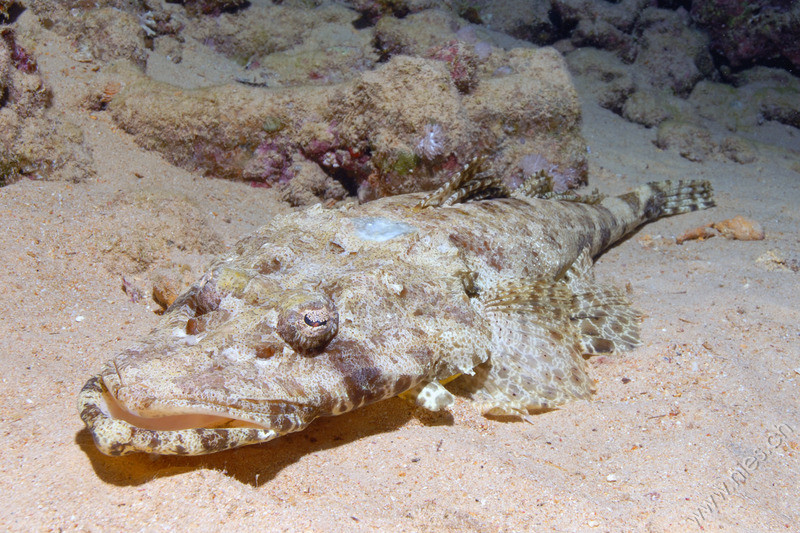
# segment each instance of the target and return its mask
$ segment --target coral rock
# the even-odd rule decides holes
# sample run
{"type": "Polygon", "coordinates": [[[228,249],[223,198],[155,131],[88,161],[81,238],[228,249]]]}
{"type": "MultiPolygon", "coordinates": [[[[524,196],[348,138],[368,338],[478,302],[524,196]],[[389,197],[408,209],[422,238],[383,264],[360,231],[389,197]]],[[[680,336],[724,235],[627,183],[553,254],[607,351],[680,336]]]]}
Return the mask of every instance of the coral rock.
{"type": "Polygon", "coordinates": [[[691,14],[694,21],[709,33],[713,50],[719,53],[735,68],[748,66],[759,60],[771,59],[778,56],[789,62],[796,68],[800,67],[800,21],[800,3],[781,0],[763,0],[756,2],[741,0],[694,0],[691,4],[691,14]]]}
{"type": "Polygon", "coordinates": [[[675,149],[686,159],[696,162],[701,162],[707,159],[716,148],[711,138],[710,132],[704,127],[688,123],[673,120],[669,120],[660,124],[654,144],[662,149],[675,149]]]}

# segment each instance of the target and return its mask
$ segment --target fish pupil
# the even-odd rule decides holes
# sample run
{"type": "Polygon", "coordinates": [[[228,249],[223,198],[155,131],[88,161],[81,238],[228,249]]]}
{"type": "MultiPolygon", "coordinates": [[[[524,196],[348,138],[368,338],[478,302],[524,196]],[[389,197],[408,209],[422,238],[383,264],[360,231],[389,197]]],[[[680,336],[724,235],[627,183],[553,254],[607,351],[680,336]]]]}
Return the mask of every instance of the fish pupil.
{"type": "Polygon", "coordinates": [[[312,317],[311,319],[307,313],[305,316],[304,314],[304,322],[309,326],[314,327],[318,327],[323,326],[327,324],[327,320],[314,320],[312,317]]]}

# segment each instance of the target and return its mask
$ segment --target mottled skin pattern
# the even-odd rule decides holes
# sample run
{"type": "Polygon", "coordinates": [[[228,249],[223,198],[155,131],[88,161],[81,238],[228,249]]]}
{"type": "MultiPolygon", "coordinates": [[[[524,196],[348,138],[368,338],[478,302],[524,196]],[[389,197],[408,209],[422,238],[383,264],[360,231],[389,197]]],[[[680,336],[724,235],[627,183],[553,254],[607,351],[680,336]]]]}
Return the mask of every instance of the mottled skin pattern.
{"type": "Polygon", "coordinates": [[[592,258],[649,219],[712,205],[707,182],[650,184],[625,195],[592,204],[509,195],[495,181],[480,173],[477,163],[455,178],[453,185],[430,195],[408,194],[339,209],[316,207],[277,218],[240,242],[167,310],[159,326],[146,338],[116,356],[81,391],[78,408],[100,451],[112,455],[142,452],[197,455],[260,442],[304,428],[316,417],[337,415],[401,393],[434,411],[452,403],[452,396],[440,383],[459,376],[454,385],[486,413],[518,414],[588,396],[592,388],[582,355],[627,348],[639,342],[636,316],[616,289],[595,285],[589,272],[592,258]]]}

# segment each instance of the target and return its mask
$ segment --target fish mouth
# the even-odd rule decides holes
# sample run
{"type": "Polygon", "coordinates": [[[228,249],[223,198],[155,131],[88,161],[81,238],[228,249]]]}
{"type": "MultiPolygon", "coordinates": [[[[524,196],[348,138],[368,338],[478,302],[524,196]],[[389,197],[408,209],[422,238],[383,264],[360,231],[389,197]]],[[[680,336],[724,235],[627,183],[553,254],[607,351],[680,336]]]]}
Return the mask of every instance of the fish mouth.
{"type": "Polygon", "coordinates": [[[109,391],[101,376],[97,375],[89,379],[80,392],[78,399],[78,408],[80,415],[90,432],[98,449],[106,455],[119,456],[139,452],[169,455],[204,455],[242,446],[269,441],[283,434],[300,429],[305,425],[277,430],[253,421],[211,414],[212,408],[197,406],[182,414],[153,417],[145,417],[129,412],[120,405],[109,391]]]}

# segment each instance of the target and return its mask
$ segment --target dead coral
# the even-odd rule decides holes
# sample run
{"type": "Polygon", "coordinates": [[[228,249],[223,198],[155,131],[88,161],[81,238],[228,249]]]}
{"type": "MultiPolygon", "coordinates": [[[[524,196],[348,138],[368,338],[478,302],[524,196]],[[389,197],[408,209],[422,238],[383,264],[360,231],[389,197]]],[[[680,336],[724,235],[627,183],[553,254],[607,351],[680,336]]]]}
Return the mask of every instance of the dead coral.
{"type": "Polygon", "coordinates": [[[386,17],[381,18],[376,25],[374,31],[376,43],[383,57],[390,57],[398,54],[424,56],[432,50],[440,49],[455,41],[456,34],[454,29],[457,25],[457,19],[451,14],[442,10],[432,9],[423,12],[412,14],[404,18],[386,17]]]}
{"type": "Polygon", "coordinates": [[[660,123],[654,143],[660,149],[674,149],[683,157],[694,162],[701,162],[706,160],[717,148],[711,137],[711,133],[704,127],[690,123],[673,120],[668,120],[660,123]]]}
{"type": "Polygon", "coordinates": [[[364,73],[358,80],[340,88],[331,100],[330,109],[326,117],[330,123],[336,124],[336,138],[343,147],[356,147],[360,153],[370,153],[370,166],[359,178],[359,197],[363,200],[418,190],[432,189],[439,185],[442,178],[434,175],[416,172],[422,159],[415,152],[427,125],[433,122],[439,124],[442,134],[437,139],[443,141],[445,137],[452,145],[471,145],[470,136],[474,127],[464,112],[459,94],[443,62],[403,56],[397,56],[376,70],[364,73]]]}
{"type": "Polygon", "coordinates": [[[27,176],[32,179],[57,178],[77,181],[93,174],[91,167],[91,153],[82,145],[83,134],[80,128],[48,112],[53,96],[40,75],[33,55],[18,42],[12,29],[4,28],[0,34],[0,91],[3,96],[0,105],[0,185],[6,185],[27,176]]]}
{"type": "Polygon", "coordinates": [[[247,0],[185,0],[181,3],[186,7],[188,13],[195,15],[210,15],[217,16],[223,13],[232,13],[250,4],[247,0]]]}
{"type": "MultiPolygon", "coordinates": [[[[187,90],[150,79],[133,69],[109,70],[107,83],[117,79],[125,88],[112,95],[117,86],[99,85],[95,92],[94,106],[106,104],[116,122],[147,148],[161,151],[171,162],[222,178],[246,180],[269,185],[295,180],[298,157],[309,160],[362,200],[438,187],[456,169],[484,147],[493,147],[499,173],[516,164],[524,155],[542,153],[565,174],[569,186],[586,180],[586,146],[580,134],[580,107],[562,58],[553,49],[501,51],[492,52],[492,60],[507,67],[498,76],[485,72],[469,93],[460,92],[445,61],[399,56],[347,83],[329,87],[252,88],[239,85],[187,90]]],[[[302,194],[292,202],[305,203],[313,199],[302,194]]]]}
{"type": "Polygon", "coordinates": [[[736,217],[711,224],[715,230],[719,231],[722,236],[729,239],[740,240],[764,240],[765,234],[761,226],[757,221],[741,216],[736,217]]]}
{"type": "Polygon", "coordinates": [[[347,192],[341,183],[324,173],[319,166],[306,160],[296,163],[298,168],[296,177],[282,187],[281,194],[283,199],[293,206],[302,206],[322,202],[333,202],[341,200],[347,196],[347,192]]]}
{"type": "Polygon", "coordinates": [[[757,221],[741,216],[736,217],[718,222],[710,223],[687,231],[676,238],[676,243],[681,244],[689,240],[704,240],[719,235],[732,240],[743,240],[747,241],[756,240],[764,240],[765,234],[761,226],[757,221]]]}
{"type": "Polygon", "coordinates": [[[112,8],[103,8],[89,11],[82,18],[81,38],[79,42],[89,43],[88,50],[92,58],[104,61],[110,61],[116,59],[128,59],[143,69],[147,59],[145,37],[145,32],[142,28],[138,17],[130,13],[112,8]]]}

